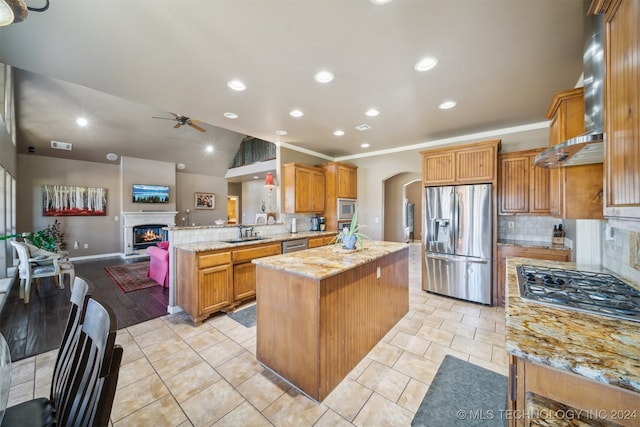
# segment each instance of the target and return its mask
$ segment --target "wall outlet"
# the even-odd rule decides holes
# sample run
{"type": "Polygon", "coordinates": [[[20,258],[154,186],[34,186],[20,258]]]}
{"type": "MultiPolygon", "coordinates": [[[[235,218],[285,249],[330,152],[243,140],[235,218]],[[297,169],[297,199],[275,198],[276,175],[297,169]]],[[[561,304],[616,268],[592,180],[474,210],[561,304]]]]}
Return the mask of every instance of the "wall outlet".
{"type": "Polygon", "coordinates": [[[381,277],[381,267],[379,266],[377,266],[376,273],[377,279],[380,279],[381,277]]]}
{"type": "Polygon", "coordinates": [[[508,224],[508,228],[510,229],[514,229],[515,224],[514,223],[513,221],[509,221],[508,224]]]}
{"type": "Polygon", "coordinates": [[[84,245],[84,249],[88,249],[89,247],[89,246],[86,242],[84,245]]]}
{"type": "Polygon", "coordinates": [[[80,249],[79,248],[78,242],[76,240],[73,245],[73,249],[76,250],[80,249]]]}

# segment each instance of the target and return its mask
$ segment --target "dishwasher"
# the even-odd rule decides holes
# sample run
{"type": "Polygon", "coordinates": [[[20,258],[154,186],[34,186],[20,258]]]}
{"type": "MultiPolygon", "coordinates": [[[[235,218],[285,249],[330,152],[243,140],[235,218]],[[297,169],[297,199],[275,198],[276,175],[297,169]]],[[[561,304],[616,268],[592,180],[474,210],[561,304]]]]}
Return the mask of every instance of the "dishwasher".
{"type": "Polygon", "coordinates": [[[296,239],[294,240],[282,241],[282,254],[303,250],[308,248],[308,244],[307,239],[296,239]]]}

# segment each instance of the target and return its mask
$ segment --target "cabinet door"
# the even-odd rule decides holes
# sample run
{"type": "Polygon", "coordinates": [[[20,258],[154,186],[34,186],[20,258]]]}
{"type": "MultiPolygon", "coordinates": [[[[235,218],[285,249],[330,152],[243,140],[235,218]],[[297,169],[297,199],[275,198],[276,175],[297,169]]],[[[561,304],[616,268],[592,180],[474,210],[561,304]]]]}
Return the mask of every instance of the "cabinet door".
{"type": "Polygon", "coordinates": [[[529,195],[530,191],[529,176],[529,171],[530,159],[528,155],[515,155],[503,155],[501,158],[501,171],[500,175],[501,179],[500,188],[500,214],[511,213],[529,213],[529,195]]]}
{"type": "Polygon", "coordinates": [[[637,220],[640,216],[640,129],[640,57],[638,53],[640,49],[640,1],[635,0],[627,1],[612,1],[605,19],[606,24],[605,39],[605,64],[606,74],[605,89],[606,101],[604,118],[606,139],[605,147],[606,203],[604,211],[606,216],[622,219],[636,219],[628,225],[634,224],[637,230],[637,220]]]}
{"type": "Polygon", "coordinates": [[[529,168],[530,172],[529,179],[530,190],[529,197],[529,212],[539,214],[550,214],[550,169],[537,167],[534,163],[536,155],[531,155],[529,158],[529,168]]]}
{"type": "Polygon", "coordinates": [[[310,195],[312,187],[312,172],[306,169],[297,168],[295,174],[295,212],[311,212],[310,200],[310,195]]]}
{"type": "Polygon", "coordinates": [[[198,315],[204,315],[218,311],[226,307],[231,305],[232,299],[231,290],[230,286],[232,282],[232,264],[226,264],[199,270],[199,284],[198,295],[199,293],[198,315]]]}
{"type": "Polygon", "coordinates": [[[233,292],[234,296],[234,301],[237,301],[249,298],[255,296],[256,290],[256,266],[250,262],[249,263],[245,263],[234,265],[233,270],[233,276],[234,288],[233,292]]]}
{"type": "Polygon", "coordinates": [[[324,211],[325,201],[325,182],[324,173],[319,171],[313,171],[310,175],[310,189],[307,195],[309,198],[309,207],[308,212],[316,213],[320,213],[324,211]]]}
{"type": "Polygon", "coordinates": [[[455,171],[456,181],[461,183],[470,182],[484,182],[493,181],[495,170],[496,153],[494,147],[487,147],[482,149],[467,150],[461,151],[456,153],[456,162],[455,171]]]}
{"type": "Polygon", "coordinates": [[[447,153],[423,155],[423,166],[422,170],[423,174],[423,185],[451,184],[455,182],[455,152],[447,152],[447,153]]]}
{"type": "Polygon", "coordinates": [[[342,165],[338,165],[337,170],[337,198],[350,198],[354,199],[357,198],[357,170],[353,168],[342,165]]]}

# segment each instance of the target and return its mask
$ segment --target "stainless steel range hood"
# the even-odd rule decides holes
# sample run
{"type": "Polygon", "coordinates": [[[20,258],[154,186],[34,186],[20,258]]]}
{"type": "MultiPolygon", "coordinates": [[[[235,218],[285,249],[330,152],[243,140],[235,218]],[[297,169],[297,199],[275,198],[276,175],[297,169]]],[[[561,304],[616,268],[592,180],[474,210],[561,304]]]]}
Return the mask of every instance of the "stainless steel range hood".
{"type": "Polygon", "coordinates": [[[603,90],[604,62],[603,39],[603,15],[588,15],[585,24],[585,31],[586,37],[583,58],[584,67],[583,74],[585,115],[585,133],[549,148],[538,155],[535,160],[534,165],[545,168],[553,168],[598,163],[602,163],[604,152],[603,123],[603,90]]]}

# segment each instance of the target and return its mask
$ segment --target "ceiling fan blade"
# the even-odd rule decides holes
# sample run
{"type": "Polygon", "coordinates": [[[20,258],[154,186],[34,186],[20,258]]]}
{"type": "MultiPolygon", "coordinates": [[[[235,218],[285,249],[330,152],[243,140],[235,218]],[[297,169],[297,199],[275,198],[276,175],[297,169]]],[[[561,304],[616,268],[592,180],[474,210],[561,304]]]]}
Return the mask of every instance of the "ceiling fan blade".
{"type": "Polygon", "coordinates": [[[181,116],[175,113],[171,112],[168,113],[174,116],[176,120],[180,118],[181,116]]]}
{"type": "Polygon", "coordinates": [[[177,120],[175,118],[171,118],[161,117],[152,116],[152,118],[156,119],[169,120],[173,121],[177,120]]]}
{"type": "Polygon", "coordinates": [[[174,128],[178,128],[182,126],[182,123],[178,122],[180,123],[178,123],[174,126],[172,127],[174,128]]]}
{"type": "Polygon", "coordinates": [[[201,132],[205,132],[207,131],[203,128],[195,124],[191,121],[187,123],[187,124],[193,128],[201,132]]]}

